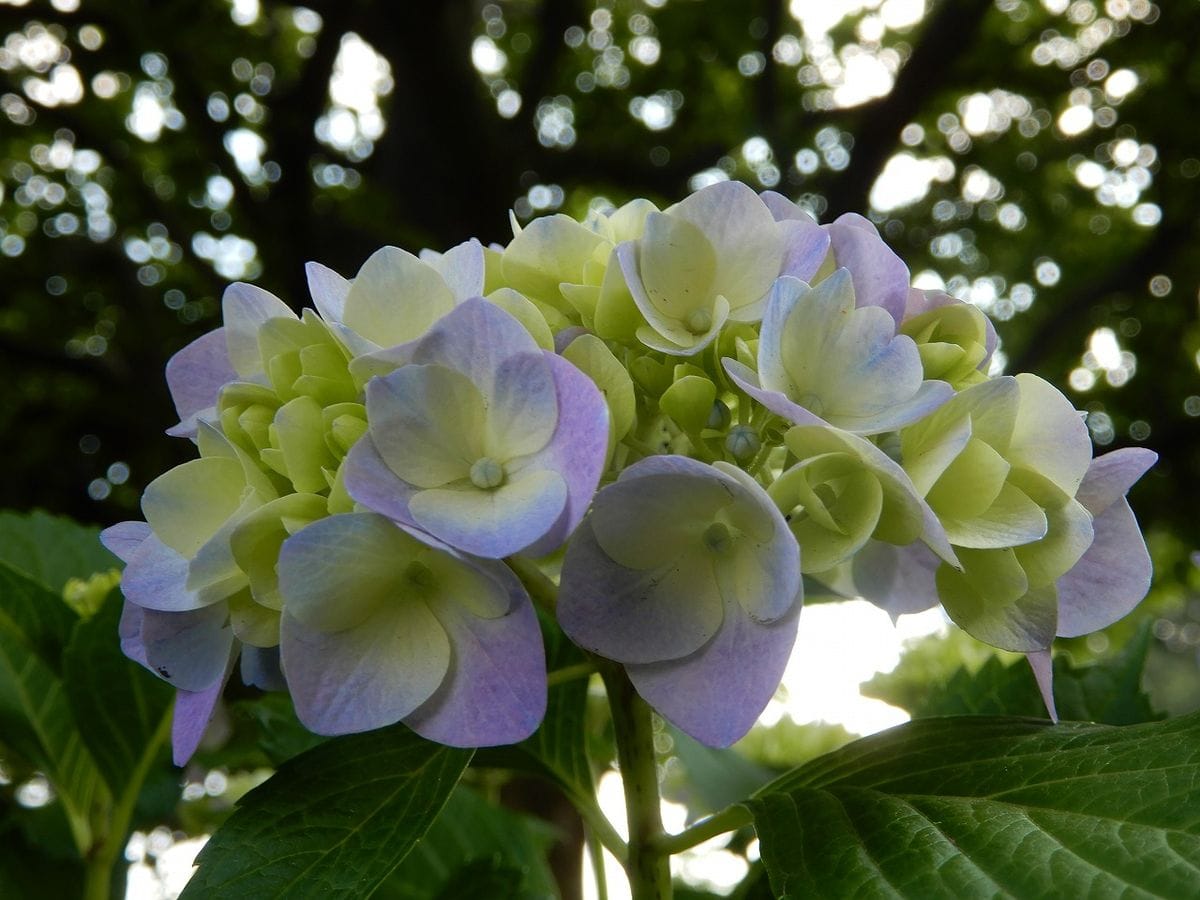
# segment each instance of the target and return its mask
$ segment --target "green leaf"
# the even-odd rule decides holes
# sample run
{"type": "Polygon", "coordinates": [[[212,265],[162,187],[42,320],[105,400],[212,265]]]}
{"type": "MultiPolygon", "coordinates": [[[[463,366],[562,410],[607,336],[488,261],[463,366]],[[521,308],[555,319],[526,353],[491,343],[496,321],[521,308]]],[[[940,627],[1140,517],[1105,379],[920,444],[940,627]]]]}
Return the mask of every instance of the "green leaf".
{"type": "Polygon", "coordinates": [[[226,824],[220,828],[198,856],[199,868],[184,893],[184,898],[365,897],[377,888],[422,837],[445,803],[471,757],[471,751],[441,746],[419,738],[401,724],[384,729],[333,739],[286,762],[267,782],[245,795],[226,824]]]}
{"type": "MultiPolygon", "coordinates": [[[[913,717],[952,715],[1025,715],[1044,719],[1046,712],[1030,668],[1022,658],[1006,663],[1008,655],[991,656],[975,670],[965,665],[949,675],[931,679],[922,692],[908,690],[909,675],[899,671],[905,665],[904,660],[896,672],[877,676],[862,689],[864,694],[895,703],[900,697],[913,717]]],[[[1060,718],[1069,721],[1094,721],[1119,725],[1159,720],[1140,684],[1150,643],[1149,627],[1143,627],[1117,656],[1089,665],[1075,666],[1063,653],[1054,658],[1054,690],[1060,718]]]]}
{"type": "Polygon", "coordinates": [[[247,716],[258,726],[258,746],[275,767],[292,758],[328,740],[309,731],[298,721],[290,695],[283,692],[272,692],[250,701],[238,702],[236,710],[247,716]]]}
{"type": "Polygon", "coordinates": [[[146,755],[157,751],[159,733],[175,692],[170,686],[124,656],[119,645],[118,630],[123,602],[118,591],[111,591],[96,615],[77,623],[63,657],[64,676],[67,699],[80,732],[114,796],[121,797],[136,779],[133,790],[139,789],[147,764],[146,755]]]}
{"type": "Polygon", "coordinates": [[[75,618],[58,596],[19,572],[0,562],[0,728],[7,746],[43,771],[56,790],[69,820],[78,852],[85,853],[91,845],[90,810],[105,788],[91,756],[73,721],[64,686],[58,674],[58,658],[75,618]]]}
{"type": "Polygon", "coordinates": [[[546,859],[546,853],[557,837],[553,828],[542,821],[492,805],[470,788],[460,784],[422,840],[392,874],[376,896],[380,900],[432,900],[436,897],[555,897],[555,881],[546,859]],[[516,892],[493,894],[486,865],[497,858],[519,875],[515,883],[506,880],[496,886],[516,892]],[[489,887],[453,894],[452,885],[467,886],[475,878],[484,879],[489,887]]]}
{"type": "Polygon", "coordinates": [[[467,897],[488,898],[492,900],[530,900],[534,898],[554,898],[555,892],[543,893],[530,891],[525,886],[525,875],[521,870],[496,860],[476,860],[459,870],[437,895],[437,900],[460,900],[467,897]]]}
{"type": "Polygon", "coordinates": [[[56,593],[61,591],[69,578],[86,578],[95,573],[121,567],[121,562],[99,543],[100,529],[79,524],[68,518],[53,516],[39,510],[28,514],[0,511],[0,562],[5,562],[56,593]]]}
{"type": "Polygon", "coordinates": [[[853,743],[792,771],[748,801],[774,892],[781,897],[967,898],[1005,896],[1194,896],[1200,873],[1200,714],[1164,722],[1123,727],[1083,724],[1050,725],[1030,720],[975,717],[920,720],[853,743]]]}

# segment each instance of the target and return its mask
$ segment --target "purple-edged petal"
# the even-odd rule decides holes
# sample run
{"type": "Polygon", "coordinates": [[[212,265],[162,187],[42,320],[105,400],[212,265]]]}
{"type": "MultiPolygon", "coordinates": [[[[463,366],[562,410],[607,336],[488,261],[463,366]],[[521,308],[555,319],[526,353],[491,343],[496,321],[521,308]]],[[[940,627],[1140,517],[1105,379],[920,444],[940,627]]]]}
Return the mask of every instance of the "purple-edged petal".
{"type": "Polygon", "coordinates": [[[795,277],[807,282],[817,274],[828,253],[830,245],[830,234],[809,217],[800,218],[779,222],[778,229],[783,239],[783,260],[779,275],[795,277]]]}
{"type": "Polygon", "coordinates": [[[232,671],[235,655],[232,651],[223,676],[202,690],[196,691],[177,690],[172,725],[172,741],[173,761],[176,766],[184,766],[196,751],[213,716],[229,676],[232,671]]]}
{"type": "Polygon", "coordinates": [[[317,734],[341,734],[359,732],[389,725],[408,715],[432,696],[444,679],[452,659],[446,631],[423,602],[378,603],[372,615],[352,628],[331,633],[307,626],[285,610],[281,620],[281,660],[299,720],[317,734]]]}
{"type": "Polygon", "coordinates": [[[428,262],[442,277],[457,302],[482,295],[484,291],[485,275],[485,258],[483,248],[479,241],[473,238],[454,247],[428,262]]]}
{"type": "Polygon", "coordinates": [[[778,688],[796,638],[800,604],[796,603],[791,614],[771,625],[763,625],[754,621],[736,604],[726,604],[726,620],[714,639],[696,652],[682,659],[646,665],[626,665],[628,675],[641,696],[665,717],[687,734],[712,747],[729,747],[748,732],[778,688]]]}
{"type": "MultiPolygon", "coordinates": [[[[904,320],[910,319],[934,309],[965,303],[967,302],[941,291],[925,290],[910,287],[905,309],[904,320]]],[[[985,325],[985,345],[986,355],[977,368],[986,373],[992,357],[999,341],[997,332],[990,318],[985,313],[983,317],[985,325]]]]}
{"type": "Polygon", "coordinates": [[[136,639],[142,646],[136,655],[126,653],[136,659],[144,658],[147,667],[177,688],[189,691],[202,691],[221,677],[226,667],[233,642],[233,633],[228,622],[228,611],[223,603],[185,612],[162,612],[154,610],[144,610],[136,639]]]}
{"type": "Polygon", "coordinates": [[[1144,448],[1130,447],[1115,450],[1093,459],[1075,497],[1094,516],[1099,516],[1126,493],[1158,459],[1158,453],[1144,448]]]}
{"type": "Polygon", "coordinates": [[[467,376],[488,400],[492,395],[494,379],[503,361],[524,353],[539,354],[540,349],[528,331],[510,314],[481,298],[472,298],[458,305],[438,321],[412,348],[411,363],[447,366],[467,376]]]}
{"type": "Polygon", "coordinates": [[[333,270],[317,262],[308,262],[305,267],[309,290],[316,308],[326,323],[330,324],[343,322],[346,299],[352,283],[333,270]]]}
{"type": "Polygon", "coordinates": [[[824,227],[829,231],[836,267],[849,269],[853,282],[857,307],[878,306],[886,310],[898,326],[903,317],[909,288],[909,272],[907,267],[879,236],[877,231],[870,222],[854,214],[846,214],[824,227]]]}
{"type": "Polygon", "coordinates": [[[1027,653],[1026,657],[1032,670],[1045,706],[1052,721],[1057,724],[1059,720],[1053,694],[1053,671],[1051,651],[1048,649],[1027,653]]]}
{"type": "Polygon", "coordinates": [[[121,583],[122,592],[127,599],[147,609],[169,612],[179,612],[198,609],[208,605],[207,599],[186,587],[189,565],[187,559],[161,542],[156,536],[150,533],[127,560],[121,583]]]}
{"type": "Polygon", "coordinates": [[[887,612],[894,621],[903,614],[920,612],[938,605],[935,575],[941,561],[926,545],[920,542],[901,547],[877,541],[869,541],[852,560],[852,579],[855,588],[861,596],[887,612]]]}
{"type": "Polygon", "coordinates": [[[165,374],[171,397],[181,421],[169,430],[170,436],[194,437],[196,432],[196,417],[214,409],[221,388],[238,377],[230,361],[225,329],[217,328],[198,338],[174,354],[167,362],[165,374]]]}
{"type": "Polygon", "coordinates": [[[533,608],[522,587],[505,567],[497,564],[486,569],[505,585],[514,601],[509,614],[496,618],[479,618],[455,603],[439,603],[434,611],[449,637],[455,663],[434,695],[404,720],[418,735],[450,746],[477,747],[515,743],[533,734],[544,716],[547,698],[546,669],[541,634],[533,608]]]}
{"type": "Polygon", "coordinates": [[[1152,562],[1134,514],[1128,503],[1122,499],[1114,503],[1093,519],[1094,538],[1087,550],[1071,569],[1055,583],[1058,593],[1058,635],[1065,637],[1079,636],[1104,628],[1128,614],[1145,596],[1149,589],[1152,576],[1152,562]]]}
{"type": "Polygon", "coordinates": [[[588,650],[621,662],[650,662],[678,658],[694,652],[712,638],[721,627],[725,615],[721,596],[711,564],[699,567],[690,556],[682,556],[662,566],[638,570],[626,568],[613,561],[598,543],[590,519],[579,526],[566,550],[557,607],[558,621],[573,641],[588,650]]]}
{"type": "Polygon", "coordinates": [[[558,408],[557,427],[545,448],[528,460],[528,467],[555,469],[563,476],[567,490],[566,500],[560,516],[549,531],[526,551],[533,556],[543,555],[557,548],[576,528],[590,505],[606,461],[610,423],[608,406],[594,382],[564,358],[545,353],[546,359],[554,379],[558,408]]]}
{"type": "Polygon", "coordinates": [[[768,409],[796,425],[830,425],[825,420],[790,400],[782,393],[765,389],[761,384],[758,375],[743,364],[730,358],[723,358],[722,363],[727,373],[737,386],[768,409]]]}
{"type": "Polygon", "coordinates": [[[366,260],[351,284],[344,304],[343,323],[358,334],[378,346],[389,347],[410,341],[424,334],[434,322],[453,308],[456,299],[436,269],[406,251],[390,246],[381,248],[366,260]]]}
{"type": "Polygon", "coordinates": [[[567,485],[562,475],[552,470],[527,468],[495,489],[481,489],[468,482],[420,491],[409,500],[409,511],[414,524],[457,549],[478,556],[495,559],[521,552],[548,533],[559,519],[567,502],[567,485]]]}
{"type": "Polygon", "coordinates": [[[100,540],[103,546],[124,562],[128,563],[141,544],[152,535],[152,530],[147,523],[140,521],[125,521],[106,528],[100,533],[100,540]]]}
{"type": "Polygon", "coordinates": [[[224,293],[222,303],[224,327],[229,361],[232,367],[242,379],[252,379],[263,372],[258,336],[259,327],[270,319],[278,317],[296,319],[295,313],[281,300],[265,290],[249,284],[238,282],[229,286],[224,293]]]}
{"type": "Polygon", "coordinates": [[[393,473],[377,450],[368,433],[354,445],[343,463],[342,469],[345,487],[351,498],[371,510],[399,522],[413,524],[409,502],[416,490],[393,473]]]}

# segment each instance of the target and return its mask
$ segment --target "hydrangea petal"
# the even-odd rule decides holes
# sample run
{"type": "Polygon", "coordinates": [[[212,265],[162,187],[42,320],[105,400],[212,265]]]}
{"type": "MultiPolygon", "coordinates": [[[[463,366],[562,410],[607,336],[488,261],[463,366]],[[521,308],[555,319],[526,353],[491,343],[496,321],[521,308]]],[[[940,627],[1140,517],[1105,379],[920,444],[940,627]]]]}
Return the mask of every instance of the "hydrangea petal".
{"type": "Polygon", "coordinates": [[[234,638],[225,604],[215,604],[200,609],[182,612],[165,612],[144,609],[139,636],[147,667],[177,688],[189,691],[202,691],[224,675],[234,638]]]}
{"type": "Polygon", "coordinates": [[[389,725],[408,715],[432,696],[444,679],[450,665],[451,649],[445,630],[424,602],[379,603],[369,618],[348,629],[331,633],[307,626],[285,609],[281,622],[281,659],[298,717],[306,727],[318,734],[342,734],[364,731],[389,725]]]}
{"type": "Polygon", "coordinates": [[[172,723],[172,753],[174,765],[182,767],[188,762],[197,750],[214,715],[232,666],[232,656],[224,676],[202,690],[194,691],[179,690],[176,694],[172,723]]]}
{"type": "Polygon", "coordinates": [[[188,560],[150,534],[127,560],[121,583],[122,592],[127,599],[143,607],[168,612],[179,612],[201,608],[211,602],[211,597],[201,597],[196,591],[187,589],[188,560]]]}
{"type": "Polygon", "coordinates": [[[718,264],[718,258],[703,229],[683,218],[661,213],[651,213],[647,218],[645,231],[637,246],[637,279],[642,291],[631,289],[640,309],[652,325],[663,319],[683,321],[694,311],[707,311],[714,297],[713,280],[718,264]]]}
{"type": "Polygon", "coordinates": [[[1019,652],[1043,650],[1049,648],[1057,629],[1057,600],[1053,585],[1031,590],[1024,572],[1012,551],[961,549],[958,556],[966,568],[961,572],[944,565],[935,573],[938,595],[949,616],[962,628],[976,638],[999,648],[1019,652]]]}
{"type": "Polygon", "coordinates": [[[142,509],[151,528],[163,543],[190,559],[235,512],[241,504],[246,484],[242,467],[237,461],[222,457],[209,457],[189,461],[161,475],[147,486],[142,499],[142,509]]]}
{"type": "Polygon", "coordinates": [[[780,221],[777,227],[783,241],[783,258],[779,275],[784,276],[791,276],[807,282],[811,280],[819,270],[829,250],[830,240],[828,232],[809,217],[780,221]]]}
{"type": "Polygon", "coordinates": [[[240,672],[243,683],[267,691],[285,691],[287,687],[280,665],[280,652],[278,646],[262,648],[243,644],[241,653],[240,672]]]}
{"type": "Polygon", "coordinates": [[[351,448],[341,468],[345,489],[351,498],[371,510],[396,521],[412,523],[409,502],[416,489],[402,480],[392,471],[379,453],[371,437],[368,433],[351,448]]]}
{"type": "Polygon", "coordinates": [[[363,265],[352,282],[344,306],[343,324],[380,347],[389,347],[410,341],[422,335],[455,305],[454,295],[436,270],[413,255],[397,247],[384,247],[372,254],[363,265]]]}
{"type": "MultiPolygon", "coordinates": [[[[558,418],[555,432],[544,448],[524,464],[531,468],[549,468],[558,471],[564,479],[567,492],[561,515],[549,532],[524,551],[537,557],[557,549],[576,529],[590,505],[606,463],[611,422],[605,397],[590,378],[565,359],[546,353],[546,360],[553,375],[558,406],[558,418]]],[[[620,391],[610,391],[608,396],[620,399],[620,391]]]]}
{"type": "Polygon", "coordinates": [[[1032,670],[1042,698],[1050,718],[1056,725],[1059,720],[1053,694],[1053,670],[1051,653],[1049,649],[1027,653],[1026,657],[1032,670]]]}
{"type": "Polygon", "coordinates": [[[825,227],[829,230],[835,266],[849,270],[853,279],[856,302],[859,307],[878,306],[887,311],[897,325],[902,321],[906,304],[910,280],[908,267],[883,241],[874,226],[860,215],[847,213],[825,227]]]}
{"type": "Polygon", "coordinates": [[[557,358],[551,353],[541,352],[519,355],[503,360],[496,373],[493,390],[486,411],[485,455],[504,460],[510,460],[542,450],[555,433],[560,406],[555,377],[548,360],[557,358]]]}
{"type": "Polygon", "coordinates": [[[1095,516],[1099,516],[1110,506],[1125,496],[1128,491],[1158,459],[1158,454],[1145,448],[1129,447],[1113,451],[1093,459],[1076,495],[1076,499],[1095,516]]]}
{"type": "Polygon", "coordinates": [[[1148,593],[1153,572],[1151,559],[1132,509],[1126,501],[1118,500],[1093,519],[1094,540],[1074,567],[1056,582],[1059,600],[1058,634],[1063,637],[1076,637],[1104,628],[1128,614],[1148,593]]]}
{"type": "Polygon", "coordinates": [[[371,379],[366,388],[366,407],[372,438],[390,469],[404,480],[418,487],[437,487],[466,477],[473,463],[485,454],[483,433],[486,402],[472,381],[458,371],[439,365],[408,365],[385,377],[371,379]]]}
{"type": "Polygon", "coordinates": [[[759,375],[740,362],[724,357],[721,362],[727,373],[737,386],[768,409],[797,425],[829,425],[826,421],[814,413],[790,400],[782,393],[764,388],[760,382],[759,375]]]}
{"type": "Polygon", "coordinates": [[[935,574],[941,561],[925,544],[918,542],[902,547],[874,540],[868,542],[854,557],[851,570],[854,587],[861,596],[883,609],[896,621],[899,615],[924,611],[937,605],[938,601],[935,574]]]}
{"type": "Polygon", "coordinates": [[[1015,547],[1037,541],[1046,536],[1049,527],[1046,514],[1040,506],[1013,484],[1004,484],[995,500],[984,513],[969,519],[961,520],[946,516],[939,517],[949,539],[955,545],[976,549],[1015,547]]]}
{"type": "Polygon", "coordinates": [[[415,493],[409,501],[409,513],[414,524],[455,548],[478,556],[495,559],[521,552],[548,533],[559,519],[567,502],[567,486],[563,476],[553,470],[529,468],[510,477],[505,483],[494,489],[482,489],[467,481],[415,493]]]}
{"type": "Polygon", "coordinates": [[[168,360],[165,371],[168,388],[181,421],[167,431],[171,436],[194,437],[196,432],[196,418],[215,415],[215,407],[221,387],[239,377],[230,362],[225,331],[223,327],[209,332],[182,348],[168,360]]]}
{"type": "Polygon", "coordinates": [[[1050,479],[1067,495],[1073,496],[1087,471],[1091,456],[1091,440],[1086,424],[1063,394],[1043,379],[1028,373],[1015,376],[1020,390],[1020,403],[1006,457],[1013,465],[1030,469],[1050,479]]]}
{"type": "Polygon", "coordinates": [[[452,602],[438,604],[434,612],[449,636],[455,662],[436,693],[403,721],[424,738],[453,746],[476,747],[510,744],[526,739],[536,730],[545,713],[547,698],[546,669],[542,637],[531,602],[510,572],[506,578],[496,572],[512,599],[512,611],[499,618],[478,618],[452,602]]]}
{"type": "Polygon", "coordinates": [[[621,662],[651,662],[682,657],[696,651],[715,635],[724,621],[724,608],[710,563],[681,555],[662,566],[635,570],[616,564],[597,541],[590,518],[579,525],[566,551],[556,614],[562,627],[575,643],[593,652],[621,662]]]}
{"type": "Polygon", "coordinates": [[[104,529],[100,535],[100,540],[103,546],[124,562],[128,563],[141,544],[152,535],[152,530],[147,523],[139,521],[124,521],[104,529]]]}
{"type": "Polygon", "coordinates": [[[309,291],[315,307],[327,324],[341,323],[344,317],[346,300],[352,283],[333,270],[320,263],[309,261],[305,267],[309,291]]]}
{"type": "Polygon", "coordinates": [[[278,317],[297,319],[295,313],[281,300],[265,290],[249,284],[238,282],[229,286],[224,293],[222,301],[223,320],[229,361],[236,373],[243,379],[252,380],[263,373],[263,369],[258,340],[258,328],[269,319],[278,317]]]}
{"type": "Polygon", "coordinates": [[[427,263],[439,273],[456,301],[460,303],[470,298],[483,295],[485,280],[485,260],[483,247],[477,239],[472,238],[450,249],[427,263]]]}
{"type": "Polygon", "coordinates": [[[602,239],[599,235],[562,213],[535,219],[517,233],[504,252],[502,265],[505,281],[522,294],[537,298],[556,306],[561,304],[559,283],[583,283],[583,266],[592,256],[602,239]]]}
{"type": "Polygon", "coordinates": [[[626,665],[630,680],[643,698],[680,729],[708,746],[721,748],[730,746],[750,730],[778,687],[796,639],[800,605],[795,603],[790,614],[769,626],[756,622],[736,604],[726,604],[726,621],[711,641],[693,654],[681,659],[644,665],[626,665]]]}

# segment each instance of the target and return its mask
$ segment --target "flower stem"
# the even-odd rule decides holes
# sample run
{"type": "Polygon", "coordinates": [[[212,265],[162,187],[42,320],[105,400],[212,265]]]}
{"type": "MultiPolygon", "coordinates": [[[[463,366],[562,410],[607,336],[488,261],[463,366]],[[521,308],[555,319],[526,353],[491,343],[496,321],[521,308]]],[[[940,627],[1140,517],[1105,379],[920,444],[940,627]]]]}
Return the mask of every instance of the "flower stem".
{"type": "Polygon", "coordinates": [[[591,662],[586,662],[563,667],[549,672],[547,678],[548,686],[552,687],[575,679],[588,677],[596,672],[595,666],[591,662]]]}
{"type": "Polygon", "coordinates": [[[547,612],[553,614],[557,598],[557,586],[541,569],[534,560],[514,554],[506,559],[507,563],[526,589],[534,603],[547,612]]]}
{"type": "Polygon", "coordinates": [[[659,849],[663,834],[660,800],[650,708],[637,693],[623,669],[615,665],[606,665],[601,672],[606,688],[613,721],[618,760],[625,792],[629,837],[625,867],[630,882],[632,900],[671,900],[672,888],[668,856],[659,849]]]}
{"type": "Polygon", "coordinates": [[[660,852],[668,855],[672,855],[694,847],[718,835],[732,831],[749,824],[753,821],[751,814],[744,806],[738,804],[726,808],[720,812],[701,820],[678,834],[670,835],[664,834],[656,843],[660,852]]]}

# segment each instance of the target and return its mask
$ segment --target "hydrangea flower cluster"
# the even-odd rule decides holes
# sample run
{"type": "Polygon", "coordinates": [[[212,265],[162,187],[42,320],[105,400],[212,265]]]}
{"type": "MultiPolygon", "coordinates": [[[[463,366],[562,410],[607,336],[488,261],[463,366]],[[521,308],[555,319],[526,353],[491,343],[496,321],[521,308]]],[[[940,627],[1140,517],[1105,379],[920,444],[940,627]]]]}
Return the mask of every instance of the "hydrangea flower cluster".
{"type": "Polygon", "coordinates": [[[350,280],[310,262],[311,308],[299,315],[269,292],[236,283],[223,296],[223,325],[176,353],[165,373],[181,421],[168,433],[194,441],[199,456],[152,481],[141,501],[145,519],[106,530],[103,541],[125,561],[123,650],[179,689],[173,744],[178,762],[191,756],[234,667],[248,684],[290,691],[302,723],[322,734],[352,733],[402,721],[432,740],[465,747],[518,742],[536,730],[545,710],[547,683],[540,625],[521,573],[557,582],[557,625],[584,650],[622,665],[641,696],[682,730],[711,746],[728,746],[747,732],[776,689],[795,640],[805,585],[843,597],[865,596],[894,615],[942,604],[952,620],[983,642],[1030,655],[1053,715],[1048,662],[1052,640],[1101,628],[1127,613],[1149,588],[1150,558],[1124,494],[1156,459],[1149,450],[1122,449],[1094,459],[1085,423],[1063,395],[1037,376],[990,374],[997,334],[981,310],[945,294],[910,288],[908,270],[866,219],[851,214],[822,226],[784,197],[726,181],[663,210],[642,199],[579,221],[560,214],[532,221],[505,248],[468,241],[443,254],[382,248],[350,280]]]}

